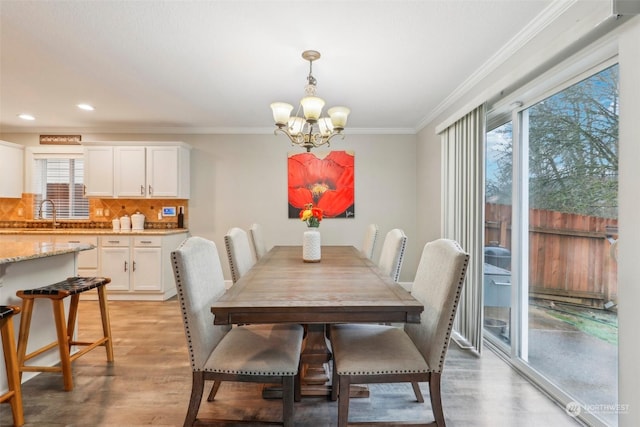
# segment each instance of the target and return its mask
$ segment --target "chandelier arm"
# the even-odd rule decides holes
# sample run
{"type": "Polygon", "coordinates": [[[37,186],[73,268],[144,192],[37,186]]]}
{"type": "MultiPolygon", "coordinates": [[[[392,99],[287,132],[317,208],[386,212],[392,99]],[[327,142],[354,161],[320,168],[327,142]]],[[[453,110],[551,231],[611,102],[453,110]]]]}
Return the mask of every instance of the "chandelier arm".
{"type": "Polygon", "coordinates": [[[334,137],[340,135],[343,140],[345,136],[342,132],[338,132],[334,131],[332,133],[326,136],[323,136],[319,133],[314,134],[312,142],[314,147],[319,147],[325,144],[330,147],[330,142],[334,137]],[[317,141],[319,140],[320,142],[317,141]]]}

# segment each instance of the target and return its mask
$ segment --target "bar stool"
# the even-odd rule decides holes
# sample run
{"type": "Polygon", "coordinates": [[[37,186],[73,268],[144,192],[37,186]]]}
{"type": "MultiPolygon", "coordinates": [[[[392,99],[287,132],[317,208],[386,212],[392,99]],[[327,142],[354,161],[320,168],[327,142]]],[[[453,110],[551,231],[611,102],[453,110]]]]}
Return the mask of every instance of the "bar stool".
{"type": "Polygon", "coordinates": [[[3,353],[6,367],[8,387],[8,391],[0,396],[0,403],[7,402],[11,405],[14,426],[22,426],[24,422],[20,377],[18,366],[12,317],[20,312],[20,307],[12,306],[4,306],[0,305],[0,332],[2,343],[3,353]]]}
{"type": "Polygon", "coordinates": [[[73,277],[54,284],[34,289],[21,290],[16,293],[23,301],[17,351],[19,372],[62,372],[65,392],[73,389],[73,381],[71,367],[71,362],[99,346],[104,346],[106,350],[108,363],[114,361],[110,324],[105,285],[111,282],[110,278],[98,277],[73,277]],[[80,294],[91,289],[97,289],[102,323],[103,337],[92,342],[82,342],[73,340],[80,294]],[[47,298],[52,302],[55,325],[57,333],[57,340],[30,353],[26,353],[34,301],[39,298],[47,298]],[[60,353],[60,366],[35,366],[24,364],[29,360],[57,346],[60,353]],[[67,297],[71,297],[68,319],[65,323],[64,305],[63,300],[67,297]],[[83,348],[71,356],[70,352],[72,346],[83,346],[83,348]]]}

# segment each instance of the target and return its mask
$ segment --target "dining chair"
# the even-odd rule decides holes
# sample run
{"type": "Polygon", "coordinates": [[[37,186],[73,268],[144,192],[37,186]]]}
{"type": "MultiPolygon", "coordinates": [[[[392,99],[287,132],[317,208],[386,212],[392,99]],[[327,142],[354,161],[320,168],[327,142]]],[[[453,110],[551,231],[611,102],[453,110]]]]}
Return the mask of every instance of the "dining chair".
{"type": "Polygon", "coordinates": [[[391,230],[386,234],[381,251],[380,258],[378,263],[379,267],[383,272],[391,277],[395,282],[399,281],[402,264],[406,245],[407,237],[402,229],[396,228],[391,230]]]}
{"type": "Polygon", "coordinates": [[[350,385],[371,383],[428,382],[432,411],[437,427],[445,427],[445,421],[441,399],[441,377],[450,340],[452,327],[463,285],[469,257],[454,240],[440,239],[425,245],[419,264],[411,294],[425,306],[419,324],[406,323],[403,329],[385,325],[361,324],[340,324],[331,326],[330,335],[333,352],[333,379],[332,400],[338,399],[338,427],[347,426],[348,418],[350,385]]]}
{"type": "MultiPolygon", "coordinates": [[[[294,400],[299,400],[299,362],[304,329],[299,325],[291,324],[230,326],[226,325],[214,325],[214,317],[210,310],[212,305],[225,291],[224,279],[219,256],[215,243],[200,237],[190,237],[171,253],[171,258],[188,348],[192,372],[192,391],[184,426],[192,426],[196,421],[203,393],[205,381],[214,381],[214,387],[222,381],[232,381],[281,384],[283,392],[283,426],[293,427],[294,400]]],[[[208,401],[214,400],[210,394],[208,401]]]]}
{"type": "Polygon", "coordinates": [[[379,229],[378,225],[374,224],[369,224],[366,230],[362,248],[362,252],[368,259],[373,259],[375,246],[378,233],[379,229]]]}
{"type": "Polygon", "coordinates": [[[235,283],[256,263],[252,254],[248,236],[246,232],[242,229],[237,227],[231,227],[224,237],[225,245],[233,283],[235,283]]]}
{"type": "Polygon", "coordinates": [[[262,227],[259,223],[255,223],[250,226],[249,233],[256,260],[260,260],[267,252],[266,244],[265,243],[262,227]]]}

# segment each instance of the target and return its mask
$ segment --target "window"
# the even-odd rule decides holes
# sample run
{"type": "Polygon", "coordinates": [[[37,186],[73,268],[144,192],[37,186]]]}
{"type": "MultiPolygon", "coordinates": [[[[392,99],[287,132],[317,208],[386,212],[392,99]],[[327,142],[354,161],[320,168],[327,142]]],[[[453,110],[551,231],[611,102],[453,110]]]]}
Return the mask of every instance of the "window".
{"type": "Polygon", "coordinates": [[[53,208],[50,203],[41,204],[45,200],[51,200],[55,205],[57,219],[89,219],[89,204],[88,199],[84,197],[84,185],[83,178],[84,174],[83,161],[82,157],[68,156],[47,157],[43,155],[34,157],[32,182],[35,194],[34,213],[34,218],[39,218],[52,219],[53,215],[53,208]],[[42,204],[42,213],[40,210],[42,204]]]}

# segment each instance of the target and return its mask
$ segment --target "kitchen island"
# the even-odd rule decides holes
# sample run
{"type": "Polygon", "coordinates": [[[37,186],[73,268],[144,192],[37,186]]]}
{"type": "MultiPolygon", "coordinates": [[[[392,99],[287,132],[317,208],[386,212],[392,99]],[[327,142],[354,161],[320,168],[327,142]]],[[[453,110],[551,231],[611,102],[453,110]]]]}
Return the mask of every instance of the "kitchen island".
{"type": "MultiPolygon", "coordinates": [[[[22,300],[15,295],[17,291],[23,289],[30,289],[49,285],[76,275],[78,254],[82,251],[90,250],[96,247],[90,244],[41,241],[26,242],[20,241],[4,241],[0,247],[0,305],[22,305],[22,300]]],[[[35,304],[27,352],[57,340],[51,305],[48,301],[39,300],[35,304]]],[[[59,353],[55,351],[50,351],[36,357],[32,360],[39,365],[46,365],[53,366],[59,362],[59,353]]],[[[7,391],[7,382],[3,356],[0,352],[0,393],[7,391]]],[[[21,380],[26,381],[38,373],[25,372],[21,380]]],[[[20,316],[17,316],[14,325],[16,338],[18,336],[20,316]]],[[[68,302],[65,302],[65,310],[68,315],[68,302]]]]}
{"type": "MultiPolygon", "coordinates": [[[[115,231],[109,228],[60,228],[55,229],[23,228],[0,228],[0,245],[11,242],[85,243],[93,245],[96,249],[80,252],[77,259],[77,271],[80,276],[96,276],[109,277],[111,282],[106,289],[110,300],[148,300],[163,301],[175,296],[176,291],[172,268],[169,259],[170,254],[188,235],[188,229],[180,228],[115,231]]],[[[97,299],[95,292],[88,292],[84,299],[97,299]]]]}

